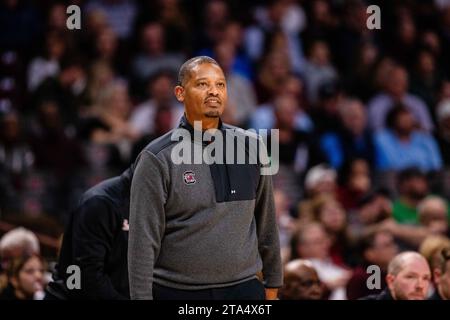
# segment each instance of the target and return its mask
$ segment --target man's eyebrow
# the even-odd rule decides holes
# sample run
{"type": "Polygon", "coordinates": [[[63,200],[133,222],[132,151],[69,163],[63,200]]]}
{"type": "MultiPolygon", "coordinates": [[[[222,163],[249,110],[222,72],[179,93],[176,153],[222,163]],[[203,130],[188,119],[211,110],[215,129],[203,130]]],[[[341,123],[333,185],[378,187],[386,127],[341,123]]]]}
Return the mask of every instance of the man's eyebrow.
{"type": "MultiPolygon", "coordinates": [[[[202,78],[195,79],[196,82],[204,80],[208,80],[210,79],[206,77],[202,77],[202,78]]],[[[225,81],[225,78],[221,78],[219,79],[217,80],[219,81],[225,81]]]]}

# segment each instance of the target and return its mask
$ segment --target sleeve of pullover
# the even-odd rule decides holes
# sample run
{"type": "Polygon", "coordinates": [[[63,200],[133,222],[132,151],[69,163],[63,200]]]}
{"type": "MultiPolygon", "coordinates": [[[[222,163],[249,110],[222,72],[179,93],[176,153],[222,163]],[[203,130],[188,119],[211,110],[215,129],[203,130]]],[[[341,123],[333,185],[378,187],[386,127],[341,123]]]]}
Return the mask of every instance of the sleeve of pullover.
{"type": "Polygon", "coordinates": [[[255,215],[257,231],[259,252],[263,263],[263,274],[265,287],[272,288],[278,288],[282,286],[282,271],[278,227],[276,223],[274,201],[273,195],[272,176],[270,175],[261,175],[256,198],[255,215]]]}
{"type": "Polygon", "coordinates": [[[139,158],[132,181],[131,190],[130,213],[130,222],[128,252],[128,264],[130,291],[130,295],[131,299],[153,299],[152,292],[154,265],[158,257],[162,238],[164,234],[165,226],[165,204],[167,196],[167,172],[163,162],[150,152],[144,151],[139,158]]]}

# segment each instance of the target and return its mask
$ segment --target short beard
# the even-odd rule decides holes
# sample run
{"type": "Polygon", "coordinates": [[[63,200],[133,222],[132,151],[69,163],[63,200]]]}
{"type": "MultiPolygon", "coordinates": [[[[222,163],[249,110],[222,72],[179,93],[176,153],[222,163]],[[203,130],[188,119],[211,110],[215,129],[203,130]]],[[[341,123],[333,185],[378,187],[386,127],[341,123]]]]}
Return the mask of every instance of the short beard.
{"type": "Polygon", "coordinates": [[[219,111],[209,111],[204,114],[206,116],[204,117],[211,118],[218,118],[220,115],[219,111]]]}

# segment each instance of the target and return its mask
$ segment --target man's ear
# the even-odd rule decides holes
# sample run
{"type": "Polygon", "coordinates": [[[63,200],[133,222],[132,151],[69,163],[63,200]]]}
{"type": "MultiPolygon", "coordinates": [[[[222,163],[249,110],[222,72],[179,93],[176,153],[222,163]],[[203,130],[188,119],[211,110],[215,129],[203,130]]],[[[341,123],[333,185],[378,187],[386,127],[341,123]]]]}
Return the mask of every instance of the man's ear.
{"type": "Polygon", "coordinates": [[[174,93],[176,98],[179,102],[184,102],[184,94],[185,90],[184,89],[182,86],[177,85],[174,89],[174,93]]]}
{"type": "Polygon", "coordinates": [[[393,283],[395,279],[395,276],[391,274],[387,274],[385,280],[386,278],[386,282],[387,286],[391,291],[392,293],[393,287],[393,283]]]}

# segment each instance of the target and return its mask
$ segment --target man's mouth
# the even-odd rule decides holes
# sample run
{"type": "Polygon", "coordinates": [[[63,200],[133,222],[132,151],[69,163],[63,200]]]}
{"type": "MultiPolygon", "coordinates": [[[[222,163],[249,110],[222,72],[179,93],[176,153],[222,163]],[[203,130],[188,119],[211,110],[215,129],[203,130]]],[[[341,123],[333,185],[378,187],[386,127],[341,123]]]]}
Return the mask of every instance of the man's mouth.
{"type": "Polygon", "coordinates": [[[215,98],[209,98],[205,100],[205,103],[208,104],[213,104],[220,105],[221,103],[221,101],[219,99],[215,98]]]}

